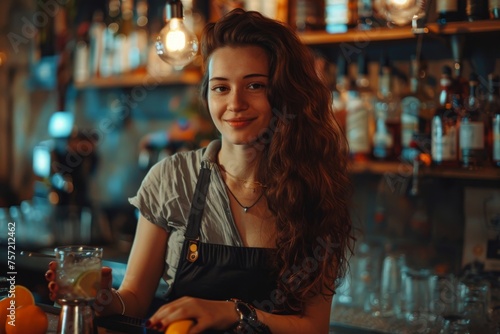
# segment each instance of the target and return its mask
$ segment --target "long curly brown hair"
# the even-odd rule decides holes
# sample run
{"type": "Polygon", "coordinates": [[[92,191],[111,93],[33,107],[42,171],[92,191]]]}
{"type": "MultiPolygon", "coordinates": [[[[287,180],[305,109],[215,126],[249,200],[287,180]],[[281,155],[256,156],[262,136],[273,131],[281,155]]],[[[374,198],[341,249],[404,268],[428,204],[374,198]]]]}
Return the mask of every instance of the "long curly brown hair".
{"type": "MultiPolygon", "coordinates": [[[[257,12],[235,9],[216,22],[207,24],[203,33],[201,51],[205,67],[211,55],[218,47],[252,45],[261,47],[266,51],[270,61],[268,95],[275,116],[266,134],[258,143],[262,156],[259,162],[258,177],[268,186],[266,195],[269,208],[276,218],[277,224],[276,252],[272,262],[278,273],[278,290],[283,299],[281,307],[301,314],[308,299],[320,293],[326,296],[332,296],[337,285],[347,272],[348,257],[352,254],[354,239],[349,209],[351,189],[347,168],[348,160],[348,147],[346,139],[333,114],[330,91],[317,75],[311,50],[301,42],[296,33],[286,25],[263,16],[257,12]]],[[[201,98],[207,109],[208,71],[205,71],[201,84],[201,98]]]]}

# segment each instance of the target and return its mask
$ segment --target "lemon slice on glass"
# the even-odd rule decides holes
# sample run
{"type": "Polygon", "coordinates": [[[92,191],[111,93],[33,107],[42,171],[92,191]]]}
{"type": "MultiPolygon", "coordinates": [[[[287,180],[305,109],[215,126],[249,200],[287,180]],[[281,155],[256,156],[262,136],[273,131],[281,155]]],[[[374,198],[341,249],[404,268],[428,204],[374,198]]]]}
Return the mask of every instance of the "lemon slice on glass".
{"type": "Polygon", "coordinates": [[[95,298],[97,294],[98,289],[100,288],[101,274],[101,270],[90,270],[82,273],[76,280],[73,286],[75,292],[85,298],[95,298]]]}

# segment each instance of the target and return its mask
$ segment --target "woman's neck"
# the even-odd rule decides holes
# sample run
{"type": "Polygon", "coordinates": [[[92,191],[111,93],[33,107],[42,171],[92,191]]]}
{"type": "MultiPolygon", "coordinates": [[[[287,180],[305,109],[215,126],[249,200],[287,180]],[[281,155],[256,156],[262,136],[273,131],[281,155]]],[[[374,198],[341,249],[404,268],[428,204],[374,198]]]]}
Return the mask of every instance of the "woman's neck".
{"type": "Polygon", "coordinates": [[[234,145],[229,148],[222,145],[218,155],[218,163],[223,171],[227,173],[229,176],[250,182],[260,182],[257,179],[257,168],[260,157],[260,154],[255,147],[247,147],[234,145]]]}

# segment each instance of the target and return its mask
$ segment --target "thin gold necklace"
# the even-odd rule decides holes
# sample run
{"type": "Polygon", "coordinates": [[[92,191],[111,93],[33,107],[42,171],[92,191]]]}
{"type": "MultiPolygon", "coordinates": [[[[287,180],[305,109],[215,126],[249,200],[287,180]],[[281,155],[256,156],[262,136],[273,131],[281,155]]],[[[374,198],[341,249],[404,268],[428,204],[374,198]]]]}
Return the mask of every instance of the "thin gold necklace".
{"type": "Polygon", "coordinates": [[[246,212],[253,207],[260,201],[264,194],[264,191],[262,191],[260,195],[257,199],[253,204],[249,206],[245,206],[241,204],[241,203],[237,198],[234,193],[230,190],[229,186],[226,184],[224,180],[223,181],[228,191],[236,201],[239,206],[243,209],[244,213],[248,213],[246,212]]]}
{"type": "Polygon", "coordinates": [[[248,189],[252,189],[254,193],[256,191],[254,190],[258,187],[266,188],[267,186],[260,182],[256,181],[251,181],[244,179],[242,179],[234,175],[233,175],[226,170],[225,169],[222,165],[219,165],[219,167],[225,174],[242,183],[244,188],[248,189]],[[253,187],[249,186],[245,186],[248,184],[252,184],[255,186],[253,187]]]}

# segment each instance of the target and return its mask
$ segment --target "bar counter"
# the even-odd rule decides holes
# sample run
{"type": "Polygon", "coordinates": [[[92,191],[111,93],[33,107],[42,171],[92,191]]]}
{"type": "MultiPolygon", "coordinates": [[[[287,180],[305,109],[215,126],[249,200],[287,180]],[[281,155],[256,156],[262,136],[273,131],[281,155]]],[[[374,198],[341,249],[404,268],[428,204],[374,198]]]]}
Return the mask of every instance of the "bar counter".
{"type": "MultiPolygon", "coordinates": [[[[375,334],[390,333],[402,333],[401,324],[381,322],[381,319],[377,319],[355,309],[337,305],[332,311],[330,323],[331,323],[329,334],[364,334],[371,333],[375,334]]],[[[50,249],[47,249],[44,255],[40,253],[33,253],[33,256],[28,256],[29,251],[20,253],[17,259],[17,268],[25,273],[18,278],[30,276],[34,280],[42,291],[46,288],[47,283],[43,275],[48,268],[48,263],[54,259],[50,255],[50,249]]],[[[119,251],[112,247],[105,247],[103,265],[113,268],[113,287],[118,288],[124,276],[126,267],[127,254],[119,251]]],[[[49,320],[49,328],[47,333],[56,333],[57,329],[59,310],[47,304],[51,302],[46,299],[38,304],[45,310],[49,320]]],[[[148,331],[144,328],[132,328],[122,331],[113,331],[103,327],[98,327],[98,334],[107,333],[160,333],[156,331],[148,331]]],[[[166,294],[167,287],[163,280],[160,283],[156,292],[156,297],[160,298],[166,294]]],[[[6,257],[5,247],[0,250],[0,255],[6,257]]],[[[102,321],[97,319],[96,324],[102,321]]]]}
{"type": "MultiPolygon", "coordinates": [[[[126,317],[117,316],[116,318],[104,320],[96,318],[97,330],[97,334],[149,334],[160,333],[135,325],[141,323],[141,319],[134,319],[126,317]],[[126,327],[121,330],[111,329],[109,328],[116,328],[117,324],[118,323],[119,327],[126,327]],[[128,326],[124,325],[128,320],[134,323],[128,326]]],[[[339,322],[337,323],[332,323],[330,327],[329,334],[377,334],[388,333],[383,331],[379,331],[372,328],[371,329],[367,327],[363,328],[339,322]]],[[[46,312],[48,319],[49,326],[48,329],[47,334],[56,334],[59,318],[58,309],[52,306],[40,304],[39,305],[46,312]]],[[[348,309],[342,311],[343,315],[353,319],[355,318],[354,312],[349,314],[345,313],[348,309]]]]}

